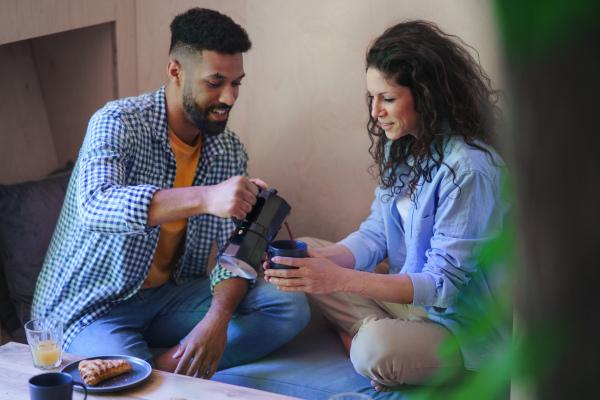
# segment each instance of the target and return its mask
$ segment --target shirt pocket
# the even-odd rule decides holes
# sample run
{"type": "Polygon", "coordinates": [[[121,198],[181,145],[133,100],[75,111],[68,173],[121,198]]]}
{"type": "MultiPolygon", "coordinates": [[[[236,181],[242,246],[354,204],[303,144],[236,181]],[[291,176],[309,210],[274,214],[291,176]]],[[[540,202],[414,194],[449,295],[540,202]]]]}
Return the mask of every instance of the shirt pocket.
{"type": "Polygon", "coordinates": [[[435,221],[435,216],[436,215],[432,214],[427,217],[421,219],[413,220],[411,226],[411,240],[414,244],[416,249],[417,255],[423,256],[427,250],[431,247],[431,238],[433,237],[433,233],[435,221]]]}
{"type": "Polygon", "coordinates": [[[420,219],[413,219],[411,226],[411,236],[415,237],[429,234],[428,235],[429,237],[433,236],[433,228],[435,221],[435,214],[430,215],[420,219]]]}

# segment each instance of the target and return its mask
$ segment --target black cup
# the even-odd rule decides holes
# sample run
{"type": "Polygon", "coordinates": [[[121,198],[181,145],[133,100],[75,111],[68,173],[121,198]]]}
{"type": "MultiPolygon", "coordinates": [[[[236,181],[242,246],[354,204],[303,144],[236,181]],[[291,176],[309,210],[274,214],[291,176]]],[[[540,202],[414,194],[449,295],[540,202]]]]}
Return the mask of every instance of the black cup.
{"type": "MultiPolygon", "coordinates": [[[[304,242],[296,240],[295,239],[294,243],[296,247],[295,250],[293,246],[291,240],[279,240],[271,242],[269,246],[268,255],[269,253],[269,259],[275,256],[291,257],[296,258],[302,258],[306,257],[307,248],[307,244],[304,242]]],[[[299,268],[286,265],[274,263],[270,261],[269,262],[270,267],[274,269],[297,269],[299,268]]]]}
{"type": "Polygon", "coordinates": [[[68,400],[72,399],[73,389],[73,385],[77,385],[82,387],[85,393],[84,400],[87,398],[87,390],[85,385],[74,381],[72,376],[70,374],[57,372],[52,372],[48,373],[45,373],[32,377],[29,381],[30,400],[68,400]]]}

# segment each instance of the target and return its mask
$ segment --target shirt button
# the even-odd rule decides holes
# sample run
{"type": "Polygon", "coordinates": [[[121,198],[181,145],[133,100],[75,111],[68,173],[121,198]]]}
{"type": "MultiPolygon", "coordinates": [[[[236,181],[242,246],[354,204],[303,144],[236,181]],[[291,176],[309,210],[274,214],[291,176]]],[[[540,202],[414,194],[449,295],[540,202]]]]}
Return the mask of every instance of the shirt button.
{"type": "Polygon", "coordinates": [[[424,305],[424,302],[422,301],[418,304],[423,305],[424,305]]]}

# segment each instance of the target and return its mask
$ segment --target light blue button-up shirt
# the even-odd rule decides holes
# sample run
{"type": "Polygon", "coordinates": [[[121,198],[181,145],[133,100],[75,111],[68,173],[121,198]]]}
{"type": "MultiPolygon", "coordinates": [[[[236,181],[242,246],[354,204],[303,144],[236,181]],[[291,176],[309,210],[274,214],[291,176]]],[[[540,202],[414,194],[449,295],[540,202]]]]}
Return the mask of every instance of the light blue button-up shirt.
{"type": "MultiPolygon", "coordinates": [[[[391,274],[405,273],[411,278],[414,288],[413,305],[420,306],[429,313],[430,320],[440,323],[450,330],[458,338],[466,368],[478,369],[493,345],[489,337],[467,334],[486,314],[486,308],[494,304],[494,292],[497,284],[491,276],[491,271],[482,267],[481,261],[487,244],[499,235],[509,206],[501,197],[506,177],[506,169],[500,156],[493,149],[488,148],[495,158],[493,163],[487,154],[466,144],[461,138],[451,137],[445,142],[443,165],[435,169],[429,182],[422,179],[417,187],[416,202],[411,202],[406,219],[403,224],[390,190],[376,189],[370,216],[361,225],[359,230],[340,242],[351,250],[355,258],[355,270],[372,271],[378,263],[388,257],[391,274]]],[[[502,326],[493,326],[491,337],[505,341],[507,333],[502,326]]]]}

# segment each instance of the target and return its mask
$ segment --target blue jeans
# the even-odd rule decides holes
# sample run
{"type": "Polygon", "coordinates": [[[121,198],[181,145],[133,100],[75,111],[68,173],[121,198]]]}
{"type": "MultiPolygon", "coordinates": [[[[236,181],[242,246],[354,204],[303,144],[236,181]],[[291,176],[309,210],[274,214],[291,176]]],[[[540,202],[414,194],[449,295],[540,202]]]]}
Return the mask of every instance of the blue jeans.
{"type": "MultiPolygon", "coordinates": [[[[148,348],[165,347],[172,347],[183,341],[187,335],[206,314],[210,307],[212,298],[209,277],[201,277],[180,285],[170,282],[156,288],[139,290],[133,297],[119,304],[79,333],[68,348],[67,352],[89,357],[108,355],[125,355],[134,356],[147,361],[154,367],[153,358],[148,348]]],[[[220,370],[251,362],[265,356],[297,335],[307,324],[311,314],[304,293],[289,293],[278,291],[276,285],[270,284],[261,279],[257,279],[255,287],[250,289],[245,298],[236,310],[229,324],[227,335],[227,344],[218,369],[220,370]]]]}

